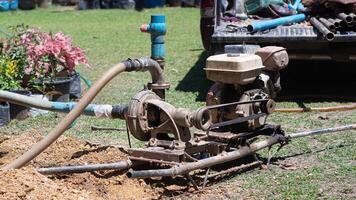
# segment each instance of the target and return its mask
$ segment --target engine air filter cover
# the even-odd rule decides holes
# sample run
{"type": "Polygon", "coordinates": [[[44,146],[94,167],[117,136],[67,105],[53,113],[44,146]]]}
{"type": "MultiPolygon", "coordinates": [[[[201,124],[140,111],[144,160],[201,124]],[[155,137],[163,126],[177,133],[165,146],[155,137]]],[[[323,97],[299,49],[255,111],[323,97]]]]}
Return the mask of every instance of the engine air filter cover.
{"type": "Polygon", "coordinates": [[[236,84],[245,85],[253,82],[259,74],[261,74],[262,70],[264,67],[262,63],[262,59],[258,56],[253,54],[221,54],[219,55],[210,56],[207,60],[206,68],[205,69],[208,79],[217,82],[228,84],[236,84]]]}

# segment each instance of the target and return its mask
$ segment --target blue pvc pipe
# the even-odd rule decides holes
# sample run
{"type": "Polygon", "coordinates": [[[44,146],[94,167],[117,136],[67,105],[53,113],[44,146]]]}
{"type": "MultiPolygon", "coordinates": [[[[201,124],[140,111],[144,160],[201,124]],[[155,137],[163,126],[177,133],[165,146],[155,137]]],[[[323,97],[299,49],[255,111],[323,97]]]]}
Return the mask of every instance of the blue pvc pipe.
{"type": "Polygon", "coordinates": [[[151,34],[151,58],[157,60],[164,60],[165,56],[165,51],[164,36],[166,33],[166,23],[165,16],[163,15],[152,15],[151,18],[151,23],[147,25],[146,29],[145,31],[151,34]]]}
{"type": "Polygon", "coordinates": [[[287,25],[289,24],[301,22],[305,20],[306,19],[306,15],[304,14],[298,14],[296,15],[278,18],[276,19],[260,21],[256,22],[252,22],[251,24],[247,26],[247,28],[249,32],[253,32],[262,31],[275,28],[281,25],[287,25]]]}
{"type": "MultiPolygon", "coordinates": [[[[50,102],[51,104],[52,111],[55,111],[68,113],[72,110],[73,110],[77,103],[75,102],[50,102]]],[[[96,116],[95,115],[94,109],[96,105],[94,104],[90,104],[84,109],[83,114],[92,116],[96,116]]]]}
{"type": "MultiPolygon", "coordinates": [[[[22,95],[6,91],[0,90],[0,101],[8,102],[19,105],[33,107],[40,109],[52,111],[68,113],[75,108],[75,107],[77,103],[75,102],[53,102],[45,100],[37,99],[24,95],[22,95]]],[[[98,113],[108,113],[112,107],[111,105],[102,105],[90,104],[84,109],[83,114],[91,116],[97,116],[98,113]]],[[[105,115],[99,115],[102,116],[107,116],[105,115]]],[[[111,113],[107,114],[110,115],[111,113]]]]}
{"type": "Polygon", "coordinates": [[[294,4],[290,4],[289,2],[288,6],[289,10],[294,10],[299,11],[305,8],[302,2],[302,0],[296,0],[294,4]]]}

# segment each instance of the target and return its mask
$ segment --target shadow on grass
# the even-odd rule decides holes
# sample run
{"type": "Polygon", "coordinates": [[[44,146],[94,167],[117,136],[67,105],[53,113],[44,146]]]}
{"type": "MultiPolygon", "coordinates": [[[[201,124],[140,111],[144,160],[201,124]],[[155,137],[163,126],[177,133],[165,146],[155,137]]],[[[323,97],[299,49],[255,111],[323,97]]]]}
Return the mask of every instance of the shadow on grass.
{"type": "Polygon", "coordinates": [[[198,97],[197,95],[196,101],[204,101],[205,99],[206,94],[213,82],[210,81],[206,79],[206,77],[204,69],[206,60],[208,58],[208,54],[205,50],[200,54],[199,58],[194,65],[194,66],[191,67],[189,71],[185,76],[179,83],[176,88],[176,90],[186,92],[198,92],[198,97]]]}
{"type": "MultiPolygon", "coordinates": [[[[291,61],[290,65],[285,69],[281,71],[281,84],[283,88],[281,93],[277,97],[277,101],[289,101],[296,102],[301,107],[305,107],[303,103],[318,102],[356,102],[356,94],[355,90],[356,86],[356,62],[340,63],[325,61],[291,61]]],[[[204,101],[207,92],[213,82],[206,79],[206,75],[204,69],[206,60],[208,57],[208,53],[203,51],[194,65],[180,82],[176,88],[176,90],[186,92],[198,92],[197,101],[204,101]]]]}
{"type": "MultiPolygon", "coordinates": [[[[162,193],[160,194],[160,198],[176,198],[187,193],[194,194],[204,194],[204,189],[198,191],[193,189],[192,183],[183,176],[177,176],[175,177],[149,178],[145,179],[146,183],[155,187],[162,188],[162,193]]],[[[278,161],[284,160],[290,158],[297,157],[310,154],[317,154],[328,150],[348,147],[353,145],[351,144],[342,144],[334,146],[325,148],[313,151],[309,151],[285,156],[277,157],[273,157],[270,164],[274,165],[278,165],[278,161]]],[[[223,181],[228,180],[240,174],[259,168],[259,165],[254,165],[256,166],[249,167],[238,172],[229,173],[209,179],[207,183],[207,188],[209,191],[209,187],[214,187],[218,183],[223,181]]],[[[253,156],[248,156],[239,160],[226,163],[212,167],[213,170],[225,170],[235,166],[248,163],[254,161],[253,156]]],[[[194,180],[200,189],[204,181],[205,170],[202,170],[196,174],[192,175],[194,180]]],[[[267,158],[265,158],[258,156],[258,158],[262,163],[267,164],[267,158]]]]}
{"type": "Polygon", "coordinates": [[[342,63],[338,63],[327,61],[294,61],[285,69],[281,71],[281,79],[282,91],[278,96],[277,100],[282,101],[291,101],[299,103],[300,107],[304,107],[303,103],[316,102],[345,102],[356,101],[356,94],[355,90],[356,84],[356,62],[342,63]]]}
{"type": "MultiPolygon", "coordinates": [[[[270,165],[271,164],[279,165],[276,162],[285,160],[291,158],[293,158],[301,156],[316,154],[329,150],[337,149],[342,148],[350,147],[354,145],[352,144],[339,144],[339,145],[327,147],[322,149],[306,151],[303,152],[290,155],[276,157],[272,157],[270,161],[270,165]]],[[[267,158],[260,158],[259,156],[259,159],[263,161],[266,165],[267,163],[267,158]]]]}

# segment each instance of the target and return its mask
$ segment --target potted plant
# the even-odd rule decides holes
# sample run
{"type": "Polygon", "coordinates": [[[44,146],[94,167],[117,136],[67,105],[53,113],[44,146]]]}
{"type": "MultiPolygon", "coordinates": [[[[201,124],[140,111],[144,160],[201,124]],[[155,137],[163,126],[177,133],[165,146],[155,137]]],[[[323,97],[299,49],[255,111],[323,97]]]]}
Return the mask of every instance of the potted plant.
{"type": "MultiPolygon", "coordinates": [[[[24,67],[26,63],[26,53],[24,48],[19,45],[19,38],[15,38],[18,36],[12,35],[8,35],[8,37],[0,42],[0,90],[5,90],[26,95],[30,95],[30,92],[22,88],[22,82],[24,75],[24,67]]],[[[28,111],[28,107],[21,106],[13,104],[9,104],[5,102],[1,102],[1,109],[6,109],[1,111],[4,119],[8,118],[6,112],[8,110],[10,118],[13,119],[15,118],[20,119],[27,117],[28,111]]]]}
{"type": "Polygon", "coordinates": [[[70,85],[72,81],[72,76],[76,75],[75,71],[76,65],[83,64],[89,67],[84,51],[80,48],[73,45],[70,37],[63,34],[64,33],[59,32],[55,34],[43,32],[35,28],[27,28],[23,27],[18,27],[17,34],[21,39],[20,45],[26,49],[26,63],[24,70],[27,87],[39,92],[51,95],[53,101],[68,101],[70,96],[69,93],[70,85]]]}

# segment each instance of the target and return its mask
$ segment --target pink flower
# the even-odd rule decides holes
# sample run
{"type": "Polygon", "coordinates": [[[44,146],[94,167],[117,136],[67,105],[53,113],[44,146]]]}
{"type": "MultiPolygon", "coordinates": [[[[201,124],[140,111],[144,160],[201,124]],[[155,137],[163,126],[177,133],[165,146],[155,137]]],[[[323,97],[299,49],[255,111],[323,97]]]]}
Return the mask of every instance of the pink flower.
{"type": "Polygon", "coordinates": [[[25,70],[25,74],[30,75],[28,74],[32,74],[30,73],[34,70],[30,67],[26,67],[25,70]]]}
{"type": "MultiPolygon", "coordinates": [[[[50,34],[42,32],[37,29],[28,29],[21,37],[21,45],[26,46],[27,53],[28,67],[26,67],[25,72],[27,74],[33,74],[37,77],[50,74],[55,70],[59,69],[63,68],[69,72],[72,72],[78,64],[83,64],[88,67],[90,67],[88,63],[87,59],[82,49],[78,47],[73,46],[71,38],[69,36],[65,36],[62,32],[58,32],[53,36],[50,34]],[[53,65],[62,66],[59,68],[53,65]]],[[[60,71],[55,71],[53,73],[57,73],[60,71]]]]}

